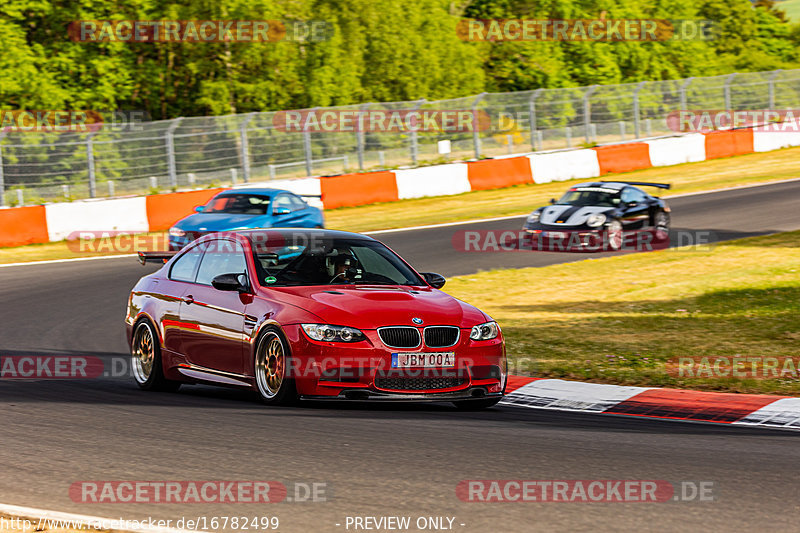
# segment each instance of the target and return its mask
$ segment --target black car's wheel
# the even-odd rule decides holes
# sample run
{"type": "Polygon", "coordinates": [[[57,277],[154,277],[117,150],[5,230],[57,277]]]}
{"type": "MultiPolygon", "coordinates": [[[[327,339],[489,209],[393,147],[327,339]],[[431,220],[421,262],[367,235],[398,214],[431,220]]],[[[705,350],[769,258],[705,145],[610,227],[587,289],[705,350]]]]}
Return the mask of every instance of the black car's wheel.
{"type": "Polygon", "coordinates": [[[153,327],[148,320],[142,320],[135,326],[131,348],[131,356],[132,372],[137,385],[143,390],[176,392],[182,383],[166,379],[163,372],[160,343],[153,327]]]}
{"type": "Polygon", "coordinates": [[[487,399],[465,400],[452,402],[458,410],[471,411],[481,410],[492,407],[498,403],[501,398],[489,398],[487,399]]]}
{"type": "Polygon", "coordinates": [[[289,375],[290,363],[290,352],[287,343],[280,332],[275,328],[268,326],[259,338],[256,347],[254,362],[254,372],[257,391],[263,402],[270,405],[283,405],[295,403],[297,399],[297,394],[294,381],[289,375]]]}
{"type": "Polygon", "coordinates": [[[607,231],[608,248],[611,250],[616,251],[621,249],[623,244],[623,228],[622,223],[618,220],[613,220],[608,224],[607,231]]]}
{"type": "Polygon", "coordinates": [[[670,225],[670,220],[669,215],[663,212],[660,212],[655,215],[654,220],[654,233],[656,240],[661,242],[665,241],[669,239],[670,225]]]}

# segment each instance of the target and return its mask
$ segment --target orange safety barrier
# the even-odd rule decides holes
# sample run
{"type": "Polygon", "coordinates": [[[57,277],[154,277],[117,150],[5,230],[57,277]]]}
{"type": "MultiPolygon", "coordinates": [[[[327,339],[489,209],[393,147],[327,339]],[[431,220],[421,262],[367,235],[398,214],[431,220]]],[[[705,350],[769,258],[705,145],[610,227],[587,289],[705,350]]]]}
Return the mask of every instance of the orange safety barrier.
{"type": "Polygon", "coordinates": [[[321,184],[322,201],[326,210],[340,207],[364,205],[373,203],[394,201],[399,200],[396,180],[394,172],[388,171],[347,174],[338,176],[324,177],[320,178],[321,184]]]}
{"type": "Polygon", "coordinates": [[[640,143],[636,142],[617,145],[612,145],[593,148],[597,153],[598,161],[601,175],[609,173],[619,173],[648,168],[652,168],[649,152],[649,145],[645,143],[640,143]]]}
{"type": "Polygon", "coordinates": [[[515,185],[533,183],[530,159],[526,157],[512,157],[514,158],[492,159],[472,162],[468,162],[468,178],[472,190],[498,189],[515,185]]]}
{"type": "Polygon", "coordinates": [[[223,188],[215,188],[193,191],[150,195],[146,197],[146,209],[150,231],[157,231],[169,229],[178,220],[193,213],[194,207],[205,204],[215,195],[227,189],[223,188]]]}
{"type": "Polygon", "coordinates": [[[0,209],[0,247],[6,247],[37,243],[45,243],[49,241],[48,231],[46,219],[46,211],[44,206],[30,206],[5,209],[0,209]]]}
{"type": "Polygon", "coordinates": [[[706,160],[711,159],[754,153],[753,134],[753,129],[741,129],[739,130],[721,131],[708,133],[705,137],[706,160]]]}

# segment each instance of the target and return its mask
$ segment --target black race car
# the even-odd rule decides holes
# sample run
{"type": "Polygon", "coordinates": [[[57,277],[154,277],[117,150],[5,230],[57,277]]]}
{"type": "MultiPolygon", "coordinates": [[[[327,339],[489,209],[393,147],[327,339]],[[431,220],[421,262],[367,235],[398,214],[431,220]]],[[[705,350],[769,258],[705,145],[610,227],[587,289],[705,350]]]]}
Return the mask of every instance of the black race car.
{"type": "Polygon", "coordinates": [[[664,200],[650,195],[638,187],[642,186],[669,189],[669,184],[639,182],[605,182],[599,181],[572,186],[558,201],[551,199],[550,205],[535,210],[526,219],[523,229],[529,237],[533,249],[553,251],[615,251],[631,245],[643,250],[667,246],[669,239],[670,209],[664,200]]]}

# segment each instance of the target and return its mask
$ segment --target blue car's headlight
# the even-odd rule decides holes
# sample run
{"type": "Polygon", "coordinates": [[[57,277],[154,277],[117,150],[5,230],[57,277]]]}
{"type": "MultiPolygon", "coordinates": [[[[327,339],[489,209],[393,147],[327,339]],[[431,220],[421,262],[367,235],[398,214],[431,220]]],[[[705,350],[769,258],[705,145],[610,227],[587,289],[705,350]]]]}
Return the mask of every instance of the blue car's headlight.
{"type": "Polygon", "coordinates": [[[186,235],[186,232],[176,227],[171,227],[168,232],[170,236],[175,237],[182,237],[186,235]]]}

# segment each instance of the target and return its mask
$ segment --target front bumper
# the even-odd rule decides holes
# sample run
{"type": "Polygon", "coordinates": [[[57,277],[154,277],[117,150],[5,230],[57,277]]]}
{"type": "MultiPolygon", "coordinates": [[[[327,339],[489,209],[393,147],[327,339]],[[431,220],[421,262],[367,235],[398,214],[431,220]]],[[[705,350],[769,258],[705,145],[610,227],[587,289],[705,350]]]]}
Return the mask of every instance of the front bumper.
{"type": "Polygon", "coordinates": [[[507,367],[504,343],[501,335],[489,341],[472,341],[469,337],[469,329],[462,328],[460,339],[455,346],[443,348],[420,347],[411,349],[388,348],[384,345],[375,330],[363,330],[367,340],[356,343],[334,343],[313,341],[307,338],[298,325],[284,328],[292,350],[292,360],[289,371],[295,382],[298,394],[303,398],[378,401],[445,401],[503,396],[507,376],[507,367]],[[407,353],[455,352],[455,366],[448,368],[392,368],[392,353],[407,353]]]}
{"type": "Polygon", "coordinates": [[[360,389],[344,389],[336,396],[301,396],[301,399],[335,401],[349,401],[406,402],[437,402],[484,399],[503,398],[503,393],[487,393],[485,387],[472,387],[461,391],[442,393],[413,394],[393,393],[360,389]]]}

